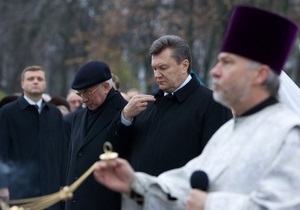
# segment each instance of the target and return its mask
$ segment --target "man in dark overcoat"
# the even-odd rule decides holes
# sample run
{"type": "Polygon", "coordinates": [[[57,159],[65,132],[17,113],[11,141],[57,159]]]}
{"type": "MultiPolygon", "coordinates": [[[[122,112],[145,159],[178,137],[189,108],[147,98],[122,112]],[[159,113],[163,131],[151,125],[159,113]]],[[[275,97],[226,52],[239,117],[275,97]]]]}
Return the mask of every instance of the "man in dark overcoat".
{"type": "Polygon", "coordinates": [[[231,117],[231,111],[214,101],[212,95],[212,91],[201,85],[194,74],[191,74],[191,53],[188,45],[182,38],[172,35],[166,35],[153,42],[150,48],[150,54],[153,58],[151,63],[153,70],[155,79],[159,89],[154,95],[138,94],[133,97],[124,108],[122,112],[112,125],[108,134],[109,139],[115,141],[124,142],[123,148],[128,147],[129,155],[129,161],[135,170],[144,172],[154,175],[158,175],[164,171],[183,166],[187,162],[200,154],[208,141],[217,129],[231,117]]]}
{"type": "MultiPolygon", "coordinates": [[[[63,120],[60,111],[54,106],[46,102],[41,98],[46,88],[46,81],[45,72],[43,68],[39,66],[28,66],[23,71],[21,75],[21,84],[23,91],[23,95],[16,100],[2,107],[0,113],[0,157],[11,169],[9,180],[7,184],[10,192],[10,199],[16,199],[40,196],[45,195],[59,191],[64,179],[63,175],[64,169],[62,164],[64,161],[63,157],[66,152],[65,141],[63,135],[63,120]]],[[[55,205],[48,209],[59,209],[59,205],[55,205]]]]}
{"type": "MultiPolygon", "coordinates": [[[[113,88],[112,75],[109,67],[106,63],[99,61],[90,61],[83,65],[76,74],[72,83],[72,89],[76,90],[78,95],[82,97],[82,102],[87,106],[79,111],[75,112],[71,127],[70,142],[70,157],[68,167],[67,183],[70,185],[75,181],[97,161],[99,160],[99,155],[103,154],[103,145],[106,141],[106,137],[107,129],[113,119],[123,108],[127,102],[120,93],[113,88]]],[[[99,184],[94,180],[93,176],[90,176],[75,190],[73,198],[66,203],[66,210],[81,210],[85,209],[94,210],[120,210],[120,194],[114,192],[99,184]]],[[[116,146],[114,149],[119,150],[116,146]]],[[[114,142],[110,142],[115,146],[114,142]]]]}

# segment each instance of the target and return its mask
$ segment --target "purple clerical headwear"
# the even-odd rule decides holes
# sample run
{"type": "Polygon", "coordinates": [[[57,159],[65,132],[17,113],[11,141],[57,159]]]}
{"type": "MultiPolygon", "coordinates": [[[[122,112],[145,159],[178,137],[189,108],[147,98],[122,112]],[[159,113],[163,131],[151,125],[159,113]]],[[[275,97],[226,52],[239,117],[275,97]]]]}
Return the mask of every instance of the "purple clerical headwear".
{"type": "Polygon", "coordinates": [[[239,55],[267,65],[279,75],[287,59],[288,55],[296,37],[298,28],[297,28],[296,24],[285,18],[276,14],[260,9],[254,7],[244,6],[237,6],[234,10],[229,23],[223,44],[221,48],[221,52],[227,52],[239,55]]]}

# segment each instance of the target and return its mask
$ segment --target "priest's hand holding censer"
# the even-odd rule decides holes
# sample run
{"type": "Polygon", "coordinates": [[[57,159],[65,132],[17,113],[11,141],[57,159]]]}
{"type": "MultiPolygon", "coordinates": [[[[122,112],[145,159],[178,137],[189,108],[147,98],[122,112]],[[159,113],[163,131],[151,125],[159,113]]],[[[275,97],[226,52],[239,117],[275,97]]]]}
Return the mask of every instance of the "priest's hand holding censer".
{"type": "MultiPolygon", "coordinates": [[[[10,208],[7,206],[2,202],[0,202],[1,206],[2,209],[6,210],[42,210],[51,206],[61,201],[64,201],[72,198],[73,197],[73,193],[83,182],[95,169],[97,166],[98,162],[95,162],[92,166],[73,183],[69,186],[66,186],[62,188],[59,192],[48,195],[41,196],[39,197],[7,201],[11,205],[20,205],[18,206],[14,206],[10,208]]],[[[103,146],[104,153],[99,156],[100,160],[109,160],[114,159],[118,157],[118,153],[114,152],[113,153],[113,148],[111,143],[109,142],[105,142],[103,146]]]]}

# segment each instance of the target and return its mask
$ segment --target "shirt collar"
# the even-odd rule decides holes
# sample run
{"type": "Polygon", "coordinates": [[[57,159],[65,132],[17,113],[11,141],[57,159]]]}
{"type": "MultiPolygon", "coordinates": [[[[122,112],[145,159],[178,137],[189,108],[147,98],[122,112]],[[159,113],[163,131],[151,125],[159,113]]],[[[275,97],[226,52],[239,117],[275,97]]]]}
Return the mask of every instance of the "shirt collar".
{"type": "MultiPolygon", "coordinates": [[[[188,76],[184,82],[173,92],[171,93],[173,96],[174,92],[175,92],[183,87],[192,79],[191,75],[188,75],[188,76]]],[[[164,92],[164,96],[165,96],[169,93],[164,92]]]]}
{"type": "Polygon", "coordinates": [[[43,107],[42,106],[42,99],[40,99],[37,103],[32,100],[25,95],[24,96],[25,100],[31,105],[38,105],[39,108],[43,107]]]}

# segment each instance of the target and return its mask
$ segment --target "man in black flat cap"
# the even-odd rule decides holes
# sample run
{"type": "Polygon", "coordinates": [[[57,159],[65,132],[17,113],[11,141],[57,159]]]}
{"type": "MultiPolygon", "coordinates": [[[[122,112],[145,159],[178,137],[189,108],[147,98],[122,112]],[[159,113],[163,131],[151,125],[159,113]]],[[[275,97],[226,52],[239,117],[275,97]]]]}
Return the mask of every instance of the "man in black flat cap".
{"type": "Polygon", "coordinates": [[[298,115],[276,99],[279,86],[279,76],[298,32],[296,24],[287,19],[276,14],[253,7],[237,6],[234,11],[220,52],[218,56],[218,62],[210,72],[213,79],[214,99],[224,105],[232,109],[235,117],[222,126],[211,138],[201,154],[189,162],[183,167],[165,172],[156,177],[134,171],[126,161],[118,158],[110,161],[100,161],[94,172],[95,178],[101,183],[115,190],[123,193],[128,205],[122,208],[130,210],[184,210],[264,210],[268,209],[287,210],[300,209],[300,119],[298,115]],[[136,194],[140,195],[138,205],[133,200],[136,194]]]}
{"type": "MultiPolygon", "coordinates": [[[[70,138],[70,148],[68,169],[67,178],[67,185],[71,185],[75,181],[92,165],[99,160],[99,156],[103,151],[103,145],[106,140],[106,131],[108,126],[116,115],[126,105],[127,101],[122,97],[120,93],[113,88],[112,75],[109,67],[106,63],[99,61],[90,61],[85,64],[79,69],[74,78],[72,85],[72,89],[76,90],[86,107],[76,113],[72,122],[70,138]]],[[[109,190],[105,187],[97,183],[92,176],[88,177],[74,193],[73,199],[66,202],[66,210],[101,209],[120,210],[120,194],[109,190]]]]}

